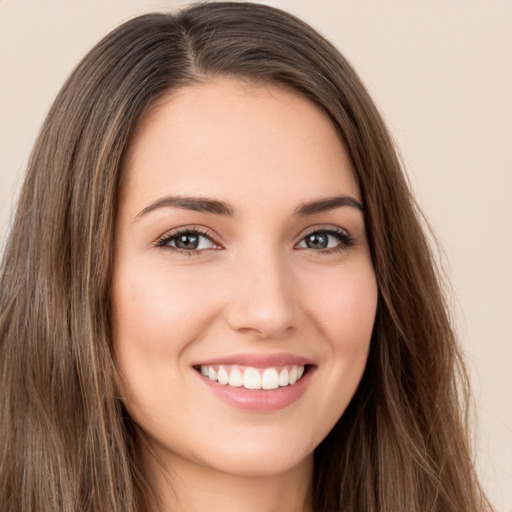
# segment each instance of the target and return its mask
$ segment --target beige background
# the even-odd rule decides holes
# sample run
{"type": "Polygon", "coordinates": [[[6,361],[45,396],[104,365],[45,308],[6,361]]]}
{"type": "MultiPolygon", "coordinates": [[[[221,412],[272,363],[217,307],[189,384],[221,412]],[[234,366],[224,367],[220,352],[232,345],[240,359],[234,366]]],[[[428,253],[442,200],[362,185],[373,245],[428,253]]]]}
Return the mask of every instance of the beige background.
{"type": "MultiPolygon", "coordinates": [[[[270,3],[300,15],[333,41],[354,64],[372,93],[400,147],[417,195],[445,250],[448,270],[454,286],[454,312],[471,370],[478,416],[476,435],[478,467],[484,483],[499,512],[512,512],[512,133],[512,2],[508,0],[432,0],[425,2],[390,0],[277,0],[270,3]]],[[[106,1],[0,0],[0,240],[5,240],[11,211],[29,151],[48,107],[68,73],[88,48],[117,24],[135,14],[156,9],[166,9],[186,3],[177,1],[110,0],[106,1]]]]}

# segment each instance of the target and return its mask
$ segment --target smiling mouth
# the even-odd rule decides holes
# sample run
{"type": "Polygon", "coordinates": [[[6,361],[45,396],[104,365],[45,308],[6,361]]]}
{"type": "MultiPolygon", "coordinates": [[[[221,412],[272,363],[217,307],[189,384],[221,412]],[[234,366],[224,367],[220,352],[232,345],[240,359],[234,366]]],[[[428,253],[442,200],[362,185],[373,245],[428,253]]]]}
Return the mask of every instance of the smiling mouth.
{"type": "Polygon", "coordinates": [[[228,365],[198,365],[193,368],[206,378],[221,385],[236,388],[244,388],[250,390],[271,390],[291,386],[302,379],[309,369],[311,365],[288,365],[279,367],[257,368],[248,366],[228,365]]]}

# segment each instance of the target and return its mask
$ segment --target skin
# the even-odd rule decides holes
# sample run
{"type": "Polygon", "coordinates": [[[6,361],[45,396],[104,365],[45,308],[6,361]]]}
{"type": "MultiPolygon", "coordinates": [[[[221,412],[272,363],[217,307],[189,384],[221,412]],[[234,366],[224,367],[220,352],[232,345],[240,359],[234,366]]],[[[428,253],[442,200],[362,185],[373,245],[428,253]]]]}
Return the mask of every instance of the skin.
{"type": "Polygon", "coordinates": [[[295,212],[305,203],[342,195],[361,202],[360,191],[345,151],[327,116],[318,107],[296,93],[276,86],[260,86],[229,78],[219,78],[171,92],[148,112],[137,127],[126,158],[118,211],[113,282],[113,330],[117,362],[123,381],[124,402],[144,438],[144,466],[165,510],[208,511],[311,511],[310,486],[313,468],[313,452],[345,410],[358,385],[366,363],[377,302],[377,287],[365,231],[364,214],[352,205],[299,215],[295,212]],[[315,362],[305,393],[296,402],[276,411],[247,411],[229,404],[214,395],[193,366],[196,362],[243,353],[272,354],[286,352],[315,362]],[[232,216],[155,203],[169,196],[210,198],[230,204],[232,216]],[[198,248],[188,252],[176,246],[173,230],[199,228],[202,232],[198,248]],[[327,248],[312,247],[306,235],[336,229],[343,235],[329,234],[327,248]],[[348,234],[354,245],[345,245],[348,234]]]}

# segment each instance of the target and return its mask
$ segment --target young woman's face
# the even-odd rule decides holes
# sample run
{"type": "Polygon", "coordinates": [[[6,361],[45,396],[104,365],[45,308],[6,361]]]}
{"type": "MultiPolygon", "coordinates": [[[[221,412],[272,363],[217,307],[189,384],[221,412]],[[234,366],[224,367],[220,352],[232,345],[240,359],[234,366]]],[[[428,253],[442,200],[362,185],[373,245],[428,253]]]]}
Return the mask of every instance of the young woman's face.
{"type": "Polygon", "coordinates": [[[162,460],[243,475],[274,475],[302,465],[311,466],[313,451],[341,416],[358,386],[367,358],[377,302],[377,288],[365,232],[360,193],[347,156],[327,116],[320,109],[296,93],[273,86],[257,86],[226,78],[190,86],[169,95],[147,114],[136,131],[126,159],[118,212],[113,283],[113,323],[116,358],[123,381],[125,406],[162,460]]]}

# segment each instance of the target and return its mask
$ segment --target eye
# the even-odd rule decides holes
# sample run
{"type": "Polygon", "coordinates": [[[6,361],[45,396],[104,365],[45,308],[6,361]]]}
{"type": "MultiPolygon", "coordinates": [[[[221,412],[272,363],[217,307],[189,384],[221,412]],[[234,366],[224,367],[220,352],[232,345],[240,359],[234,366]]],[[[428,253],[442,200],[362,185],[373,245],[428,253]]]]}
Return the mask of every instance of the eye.
{"type": "Polygon", "coordinates": [[[175,231],[167,234],[156,242],[156,246],[168,248],[178,251],[189,252],[194,252],[211,249],[218,249],[219,245],[214,242],[210,237],[210,236],[196,229],[182,229],[184,230],[175,231]]]}
{"type": "Polygon", "coordinates": [[[335,252],[344,250],[354,245],[354,239],[345,230],[329,228],[327,229],[316,230],[309,233],[295,246],[300,249],[308,249],[325,252],[335,252]]]}

